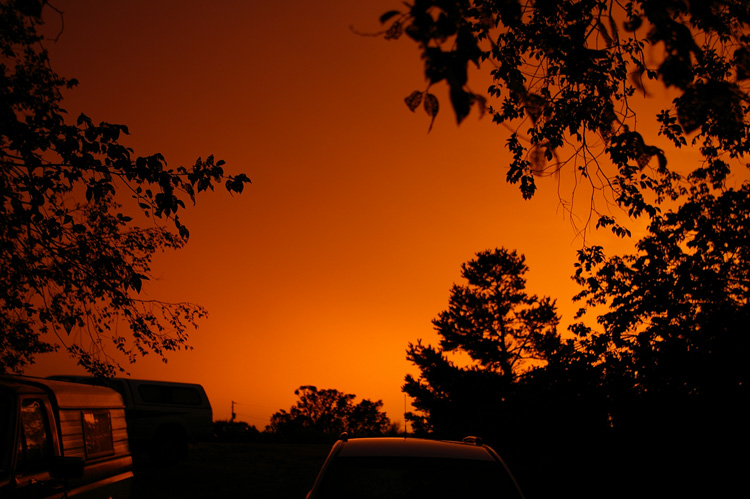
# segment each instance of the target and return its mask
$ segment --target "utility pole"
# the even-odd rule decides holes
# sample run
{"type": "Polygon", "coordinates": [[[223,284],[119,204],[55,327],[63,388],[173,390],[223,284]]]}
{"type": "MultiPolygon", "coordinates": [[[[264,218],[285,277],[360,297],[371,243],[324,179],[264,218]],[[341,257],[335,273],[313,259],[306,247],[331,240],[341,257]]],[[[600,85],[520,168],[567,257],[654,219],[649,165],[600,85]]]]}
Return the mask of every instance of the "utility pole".
{"type": "Polygon", "coordinates": [[[231,422],[235,422],[236,414],[234,408],[234,407],[236,403],[235,401],[231,401],[231,422]]]}

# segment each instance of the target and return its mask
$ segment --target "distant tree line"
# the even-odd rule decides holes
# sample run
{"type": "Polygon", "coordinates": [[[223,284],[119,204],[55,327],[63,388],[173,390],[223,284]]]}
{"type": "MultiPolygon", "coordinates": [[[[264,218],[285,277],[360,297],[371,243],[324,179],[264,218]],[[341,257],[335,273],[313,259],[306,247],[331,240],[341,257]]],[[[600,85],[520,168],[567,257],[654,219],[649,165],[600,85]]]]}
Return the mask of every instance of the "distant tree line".
{"type": "Polygon", "coordinates": [[[223,420],[217,420],[213,422],[213,440],[220,442],[237,442],[241,443],[258,442],[264,440],[264,436],[261,433],[255,426],[243,421],[223,420]]]}
{"type": "Polygon", "coordinates": [[[305,385],[294,391],[299,398],[298,402],[288,411],[282,410],[273,415],[266,431],[275,434],[279,439],[299,441],[334,441],[344,432],[355,437],[383,436],[397,431],[387,416],[382,410],[383,401],[373,401],[364,398],[358,403],[354,403],[355,395],[344,393],[334,389],[320,389],[311,385],[305,385]]]}
{"type": "Polygon", "coordinates": [[[353,403],[357,395],[344,393],[334,389],[320,389],[311,385],[304,385],[294,391],[300,400],[287,411],[282,409],[274,414],[263,432],[245,422],[235,421],[214,421],[214,436],[216,440],[242,442],[265,441],[307,443],[332,443],[344,432],[353,437],[374,437],[398,434],[399,427],[397,423],[393,424],[382,409],[383,404],[381,400],[374,401],[363,399],[357,403],[353,403]]]}

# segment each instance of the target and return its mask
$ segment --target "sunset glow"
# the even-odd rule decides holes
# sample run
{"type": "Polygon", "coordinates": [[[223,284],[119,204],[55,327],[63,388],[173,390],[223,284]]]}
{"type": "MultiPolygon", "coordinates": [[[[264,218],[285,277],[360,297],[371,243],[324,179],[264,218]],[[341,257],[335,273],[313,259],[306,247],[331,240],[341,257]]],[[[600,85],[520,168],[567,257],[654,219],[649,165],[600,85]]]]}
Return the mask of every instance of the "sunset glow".
{"type": "MultiPolygon", "coordinates": [[[[459,279],[460,265],[481,250],[505,246],[527,256],[529,293],[555,297],[564,330],[577,306],[570,301],[577,289],[571,279],[576,251],[584,244],[558,200],[558,179],[567,189],[565,176],[540,179],[538,195],[525,202],[517,188],[506,183],[506,130],[472,114],[459,128],[446,101],[430,134],[427,115],[410,112],[402,99],[424,82],[417,51],[411,43],[361,35],[379,31],[378,16],[398,4],[389,0],[260,2],[234,1],[120,1],[68,0],[52,2],[65,16],[60,40],[46,44],[55,71],[80,82],[62,101],[72,119],[83,111],[94,120],[126,124],[131,134],[124,142],[141,155],[161,152],[172,168],[212,154],[226,161],[229,173],[245,172],[253,181],[240,197],[217,192],[204,197],[181,217],[192,235],[185,249],[159,256],[152,267],[155,277],[143,291],[151,298],[199,303],[210,313],[191,336],[192,351],[173,353],[165,364],[153,355],[127,367],[131,377],[203,384],[213,405],[214,419],[229,419],[233,400],[238,419],[263,429],[274,412],[292,406],[298,386],[315,385],[382,401],[392,421],[402,421],[405,401],[401,388],[405,374],[414,371],[404,356],[408,342],[436,342],[431,320],[448,305],[449,287],[459,279]]],[[[30,375],[83,374],[64,353],[39,357],[30,375]]],[[[606,242],[609,252],[633,246],[601,231],[586,233],[587,242],[606,242]]],[[[61,28],[60,19],[50,12],[47,29],[53,38],[61,28]]],[[[677,161],[695,161],[684,155],[669,157],[677,161]]],[[[638,223],[632,225],[635,240],[639,235],[638,223]]],[[[644,122],[644,132],[658,128],[644,122]]]]}

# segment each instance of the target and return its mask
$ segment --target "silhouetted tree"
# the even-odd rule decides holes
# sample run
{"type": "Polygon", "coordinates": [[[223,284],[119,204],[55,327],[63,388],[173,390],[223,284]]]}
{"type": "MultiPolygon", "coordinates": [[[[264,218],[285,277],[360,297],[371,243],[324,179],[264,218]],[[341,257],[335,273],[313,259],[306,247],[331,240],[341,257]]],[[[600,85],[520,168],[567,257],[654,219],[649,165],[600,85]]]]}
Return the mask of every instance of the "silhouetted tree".
{"type": "Polygon", "coordinates": [[[129,131],[124,125],[98,123],[83,114],[71,121],[61,106],[61,90],[77,85],[75,80],[63,78],[51,68],[43,38],[37,31],[50,7],[43,0],[10,0],[0,3],[0,239],[0,368],[0,372],[22,371],[39,354],[64,346],[79,363],[94,374],[112,375],[121,366],[105,353],[105,341],[132,360],[151,351],[163,357],[168,351],[186,347],[187,332],[206,311],[192,303],[167,303],[139,297],[143,282],[149,279],[151,257],[158,251],[182,247],[190,235],[177,214],[199,194],[223,182],[229,193],[240,192],[249,180],[245,175],[226,176],[222,164],[211,156],[188,167],[168,168],[162,154],[138,157],[118,140],[129,131]],[[133,216],[146,217],[146,227],[138,226],[133,216]]]}
{"type": "Polygon", "coordinates": [[[576,277],[584,290],[577,296],[589,306],[605,306],[607,310],[597,317],[602,331],[594,331],[580,324],[573,328],[589,342],[603,335],[608,344],[598,346],[602,362],[609,362],[608,353],[617,351],[618,371],[624,370],[633,374],[632,384],[641,392],[660,397],[668,395],[730,399],[740,396],[747,398],[749,366],[743,359],[750,344],[750,212],[750,184],[739,189],[727,191],[718,196],[712,195],[704,186],[696,187],[690,199],[677,210],[654,219],[649,229],[649,235],[639,241],[637,254],[606,258],[600,246],[582,250],[599,262],[596,268],[578,264],[576,277]]]}
{"type": "Polygon", "coordinates": [[[591,186],[590,215],[598,216],[597,226],[610,226],[619,236],[630,233],[610,215],[597,212],[594,194],[600,190],[632,216],[656,215],[660,200],[685,194],[679,175],[668,168],[665,153],[642,136],[636,124],[645,120],[637,110],[634,97],[649,95],[648,86],[659,85],[673,91],[676,98],[655,116],[662,135],[681,148],[690,142],[706,159],[690,176],[721,187],[736,158],[747,153],[750,146],[747,121],[748,81],[750,77],[750,11],[747,0],[684,1],[680,0],[636,0],[624,2],[609,0],[414,0],[403,9],[384,13],[380,22],[388,24],[385,39],[397,39],[404,34],[418,44],[424,63],[427,86],[406,97],[406,103],[412,111],[422,104],[433,122],[440,106],[431,86],[445,81],[451,104],[459,124],[475,106],[512,131],[506,145],[512,157],[506,180],[519,184],[524,197],[531,197],[536,190],[535,177],[568,170],[576,176],[575,193],[584,185],[591,186]],[[469,88],[469,70],[472,65],[487,71],[493,80],[486,94],[469,88]]]}
{"type": "MultiPolygon", "coordinates": [[[[589,307],[598,307],[598,329],[580,323],[571,327],[580,337],[579,344],[601,376],[599,383],[607,387],[612,430],[626,444],[623,460],[653,471],[655,480],[677,482],[679,490],[692,495],[705,492],[749,490],[738,481],[750,463],[745,450],[750,442],[747,420],[750,404],[748,352],[750,348],[750,185],[714,196],[706,186],[695,186],[688,201],[675,211],[653,218],[648,235],[638,242],[636,254],[606,258],[600,246],[584,250],[575,277],[584,288],[578,297],[589,307]]],[[[675,493],[674,484],[664,490],[675,493]]]]}
{"type": "Polygon", "coordinates": [[[440,337],[439,349],[419,342],[409,345],[406,358],[420,368],[419,378],[407,375],[403,390],[412,397],[414,407],[419,410],[418,414],[406,414],[416,432],[430,431],[440,435],[454,435],[459,432],[494,436],[505,430],[502,423],[517,392],[518,381],[525,374],[546,361],[548,348],[560,343],[556,330],[559,321],[554,303],[550,298],[527,294],[525,290],[527,267],[523,256],[505,249],[478,252],[475,258],[461,265],[461,275],[466,284],[454,284],[451,290],[448,310],[441,312],[432,324],[440,337]],[[452,353],[465,354],[468,358],[466,368],[447,356],[452,353]]]}
{"type": "Polygon", "coordinates": [[[390,429],[391,424],[385,412],[381,412],[382,401],[361,400],[358,404],[354,404],[355,395],[342,393],[334,389],[324,389],[318,390],[316,386],[305,385],[294,391],[300,400],[288,411],[282,410],[274,414],[266,431],[275,433],[285,439],[300,440],[328,440],[337,438],[342,432],[346,432],[351,436],[382,436],[390,429]]]}

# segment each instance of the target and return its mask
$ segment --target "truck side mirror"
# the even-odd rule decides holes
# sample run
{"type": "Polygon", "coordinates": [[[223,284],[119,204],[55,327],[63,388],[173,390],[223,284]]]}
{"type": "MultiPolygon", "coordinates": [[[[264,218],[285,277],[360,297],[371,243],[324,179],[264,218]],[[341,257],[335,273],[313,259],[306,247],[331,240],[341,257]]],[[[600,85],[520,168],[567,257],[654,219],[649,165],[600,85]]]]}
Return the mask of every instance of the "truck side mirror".
{"type": "Polygon", "coordinates": [[[84,473],[85,461],[82,457],[60,456],[56,456],[51,463],[50,474],[53,478],[66,480],[67,479],[81,479],[84,473]]]}

